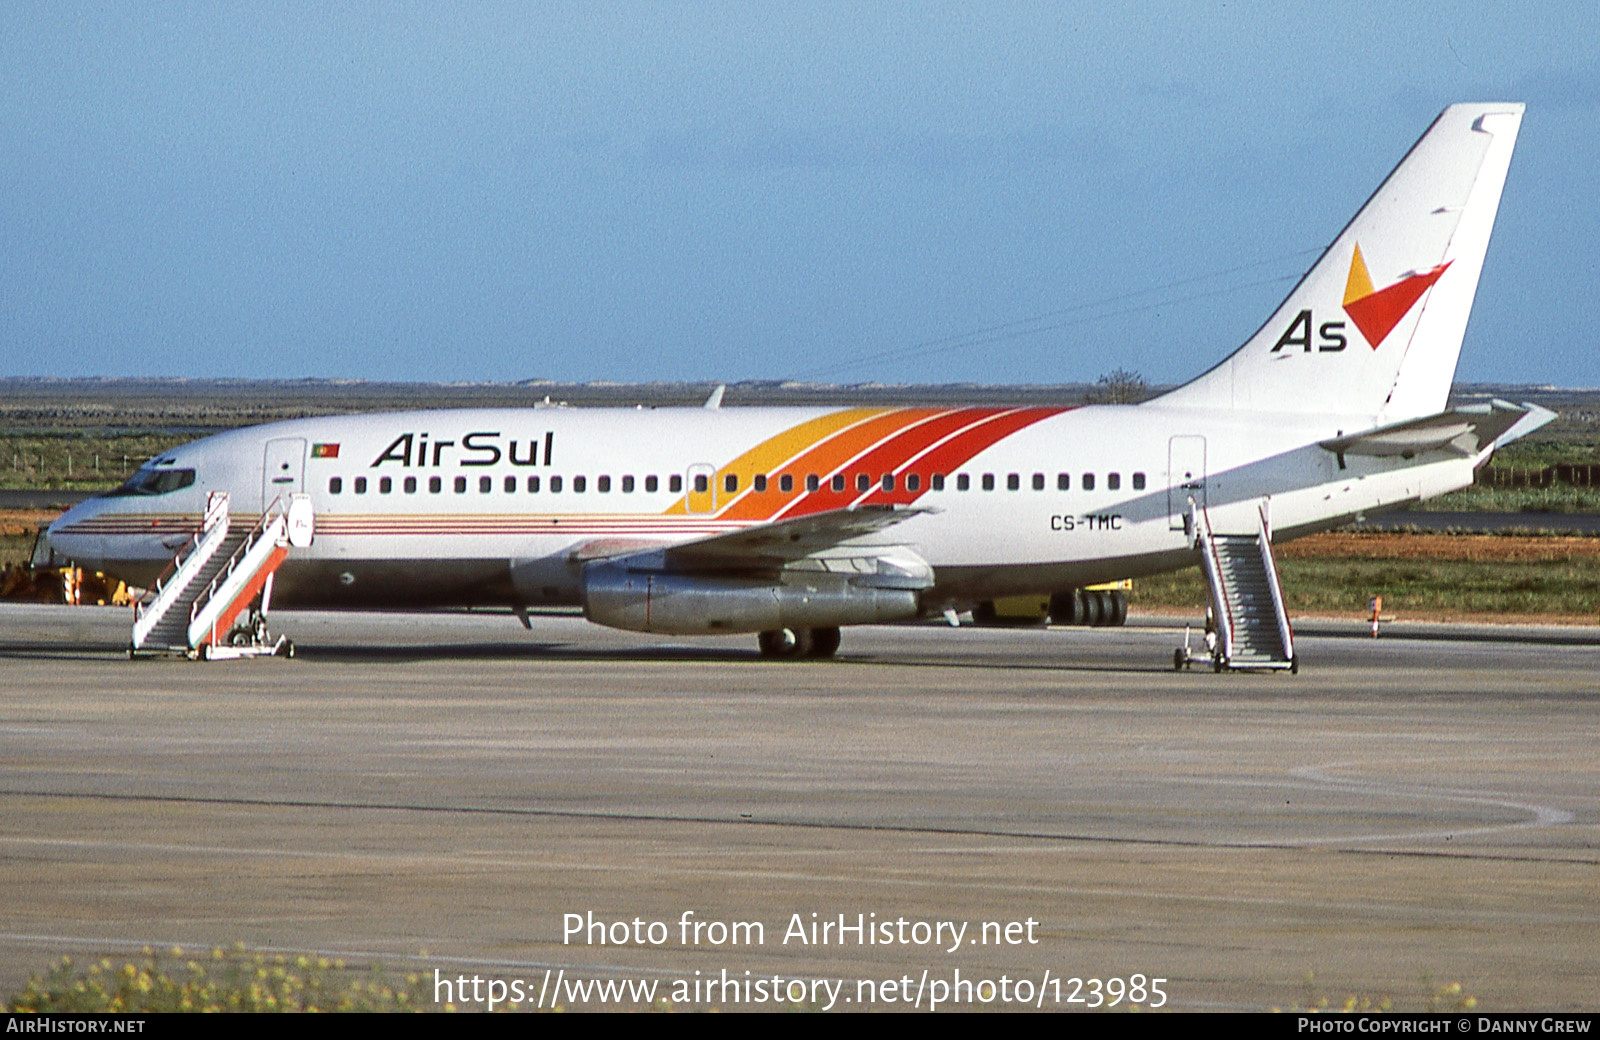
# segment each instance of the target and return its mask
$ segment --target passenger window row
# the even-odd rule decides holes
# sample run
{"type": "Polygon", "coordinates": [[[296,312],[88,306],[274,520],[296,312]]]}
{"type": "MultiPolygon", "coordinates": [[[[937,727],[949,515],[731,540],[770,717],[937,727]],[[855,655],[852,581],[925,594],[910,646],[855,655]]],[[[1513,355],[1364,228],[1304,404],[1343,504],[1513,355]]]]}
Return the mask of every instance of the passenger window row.
{"type": "MultiPolygon", "coordinates": [[[[866,473],[855,474],[853,480],[838,472],[829,478],[830,491],[843,492],[851,485],[857,493],[871,491],[875,485],[883,491],[895,491],[900,478],[893,474],[883,474],[877,479],[866,473]]],[[[546,486],[551,494],[565,491],[563,476],[527,476],[524,481],[527,493],[538,493],[546,486]]],[[[922,475],[913,473],[903,475],[904,490],[915,493],[922,490],[922,475]]],[[[767,493],[774,485],[766,474],[756,475],[751,486],[755,493],[767,493]]],[[[794,493],[795,477],[785,473],[776,479],[778,493],[794,493]]],[[[693,477],[693,492],[702,494],[710,491],[710,475],[698,474],[693,477]]],[[[724,493],[738,493],[741,481],[735,473],[723,477],[724,493]]],[[[608,493],[614,488],[611,475],[595,477],[595,492],[608,493]]],[[[657,475],[644,476],[642,485],[644,493],[657,493],[661,487],[657,475]]],[[[495,477],[477,477],[477,492],[490,494],[495,488],[495,477]]],[[[1072,490],[1072,474],[1061,472],[1056,475],[1056,491],[1072,490]]],[[[1005,475],[1005,489],[1015,491],[1022,489],[1022,474],[1013,473],[1005,475]]],[[[1105,473],[1105,490],[1121,490],[1121,473],[1105,473]]],[[[667,479],[667,490],[674,495],[683,492],[683,476],[673,475],[667,479]]],[[[571,492],[584,494],[589,487],[586,476],[571,477],[571,492]]],[[[1096,490],[1096,473],[1082,473],[1079,488],[1085,491],[1096,490]]],[[[982,473],[979,483],[984,491],[997,490],[996,474],[982,473]]],[[[930,476],[929,490],[946,490],[946,474],[936,473],[930,476]]],[[[1029,485],[1034,492],[1046,490],[1046,474],[1033,473],[1029,485]]],[[[370,482],[364,475],[353,479],[353,494],[367,494],[370,482]]],[[[454,476],[452,483],[454,493],[467,493],[470,481],[466,476],[454,476]]],[[[517,493],[519,485],[517,476],[504,476],[501,487],[505,493],[517,493]]],[[[622,494],[635,492],[635,476],[625,475],[618,482],[622,494]]],[[[377,493],[386,494],[393,492],[393,478],[386,476],[377,479],[377,493]]],[[[967,491],[972,487],[969,474],[956,474],[955,491],[967,491]]],[[[1133,490],[1145,490],[1147,477],[1142,471],[1130,475],[1133,490]]],[[[821,489],[821,477],[807,474],[804,484],[807,493],[821,489]]],[[[444,490],[444,477],[428,477],[428,491],[437,494],[444,490]]],[[[336,476],[329,479],[329,494],[343,494],[344,479],[336,476]]],[[[418,477],[406,476],[402,485],[405,493],[417,493],[418,477]]]]}

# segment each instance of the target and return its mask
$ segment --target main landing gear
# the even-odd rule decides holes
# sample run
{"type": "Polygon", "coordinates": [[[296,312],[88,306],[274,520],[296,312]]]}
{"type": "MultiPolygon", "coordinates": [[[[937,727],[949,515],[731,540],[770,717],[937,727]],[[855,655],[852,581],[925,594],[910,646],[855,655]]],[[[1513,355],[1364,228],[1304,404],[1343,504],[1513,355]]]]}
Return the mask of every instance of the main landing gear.
{"type": "Polygon", "coordinates": [[[1127,593],[1121,590],[1078,589],[1050,596],[1050,617],[1053,624],[1060,626],[1119,627],[1125,625],[1127,614],[1127,593]]]}
{"type": "Polygon", "coordinates": [[[798,659],[807,658],[826,659],[834,656],[841,644],[841,630],[837,627],[821,627],[817,628],[786,628],[761,632],[758,637],[758,643],[762,657],[776,659],[798,659]]]}

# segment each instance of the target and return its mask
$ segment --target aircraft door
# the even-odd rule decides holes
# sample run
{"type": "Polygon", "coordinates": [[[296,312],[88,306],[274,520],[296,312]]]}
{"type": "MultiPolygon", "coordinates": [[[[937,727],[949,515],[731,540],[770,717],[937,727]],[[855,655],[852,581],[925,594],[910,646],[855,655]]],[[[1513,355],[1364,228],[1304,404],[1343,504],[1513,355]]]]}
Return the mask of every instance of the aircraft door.
{"type": "Polygon", "coordinates": [[[287,505],[288,497],[292,494],[302,492],[307,441],[301,438],[278,438],[266,443],[264,458],[261,508],[265,510],[275,499],[282,497],[287,505]]]}
{"type": "Polygon", "coordinates": [[[1189,497],[1193,497],[1196,503],[1203,508],[1206,503],[1206,443],[1204,435],[1180,435],[1169,438],[1168,498],[1169,528],[1173,530],[1186,529],[1189,497]]]}
{"type": "Polygon", "coordinates": [[[687,512],[692,513],[703,513],[715,511],[716,506],[715,467],[709,464],[695,464],[688,467],[686,474],[686,494],[687,512]]]}

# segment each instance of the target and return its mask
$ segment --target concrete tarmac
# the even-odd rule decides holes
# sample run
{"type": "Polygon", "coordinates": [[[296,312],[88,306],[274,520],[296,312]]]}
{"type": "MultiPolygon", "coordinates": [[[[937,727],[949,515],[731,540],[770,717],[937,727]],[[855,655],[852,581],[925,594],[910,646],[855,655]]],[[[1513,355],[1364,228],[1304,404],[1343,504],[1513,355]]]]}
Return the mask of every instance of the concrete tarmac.
{"type": "MultiPolygon", "coordinates": [[[[1374,642],[1325,626],[1301,637],[1299,676],[1171,671],[1179,631],[1149,624],[1122,630],[849,629],[837,662],[782,664],[757,660],[752,636],[690,641],[607,632],[568,616],[535,617],[529,632],[507,616],[277,614],[273,623],[298,643],[297,658],[208,663],[126,659],[127,611],[0,605],[0,989],[8,993],[59,956],[127,955],[146,945],[316,951],[405,970],[526,981],[536,993],[544,977],[656,980],[661,993],[708,978],[846,979],[835,1008],[926,1008],[939,983],[1010,980],[1011,1007],[1026,979],[1033,1006],[1079,1008],[1095,991],[1070,979],[1159,978],[1171,1009],[1269,1009],[1355,995],[1417,1010],[1454,981],[1485,1010],[1593,1009],[1600,952],[1600,649],[1589,630],[1459,630],[1413,639],[1398,625],[1374,642]],[[662,927],[663,943],[564,940],[565,914],[662,927]],[[810,944],[786,932],[840,919],[892,924],[887,942],[810,944]],[[717,944],[713,928],[684,943],[684,914],[693,922],[761,922],[765,935],[717,944]],[[919,942],[915,922],[966,922],[960,941],[919,942]]],[[[721,992],[709,1004],[762,1008],[721,992]]]]}

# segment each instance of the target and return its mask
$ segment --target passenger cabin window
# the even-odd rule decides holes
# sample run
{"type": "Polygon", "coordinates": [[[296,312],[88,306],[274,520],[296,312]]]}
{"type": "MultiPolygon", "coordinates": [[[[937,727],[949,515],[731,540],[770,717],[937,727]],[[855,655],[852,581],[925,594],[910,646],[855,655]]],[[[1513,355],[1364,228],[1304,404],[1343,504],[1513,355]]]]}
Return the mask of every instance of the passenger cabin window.
{"type": "Polygon", "coordinates": [[[1041,491],[1045,489],[1045,475],[1042,473],[1035,473],[1032,478],[1032,488],[1036,491],[1041,491]]]}
{"type": "Polygon", "coordinates": [[[726,493],[735,493],[738,489],[739,483],[738,476],[734,474],[727,474],[724,479],[724,488],[726,493]]]}
{"type": "Polygon", "coordinates": [[[515,476],[505,476],[503,483],[503,490],[507,493],[515,493],[517,486],[517,481],[515,476]]]}
{"type": "Polygon", "coordinates": [[[332,494],[340,494],[342,490],[342,479],[339,477],[332,477],[329,481],[329,492],[332,494]]]}
{"type": "Polygon", "coordinates": [[[1095,477],[1093,473],[1086,473],[1082,475],[1081,484],[1081,488],[1086,491],[1092,491],[1095,487],[1095,477]]]}
{"type": "Polygon", "coordinates": [[[537,476],[528,476],[526,483],[526,488],[529,493],[539,493],[541,486],[541,478],[537,476]]]}
{"type": "Polygon", "coordinates": [[[572,482],[572,487],[573,493],[578,494],[586,492],[587,480],[585,476],[574,476],[572,482]]]}
{"type": "Polygon", "coordinates": [[[956,481],[956,489],[959,491],[967,491],[970,487],[970,479],[968,475],[963,473],[958,475],[956,481]]]}
{"type": "Polygon", "coordinates": [[[404,478],[403,487],[406,494],[414,494],[417,490],[417,479],[413,476],[408,476],[404,478]]]}
{"type": "Polygon", "coordinates": [[[694,492],[701,494],[706,493],[710,488],[709,477],[703,474],[697,474],[694,478],[694,492]]]}
{"type": "Polygon", "coordinates": [[[465,493],[467,489],[467,479],[463,476],[458,476],[454,478],[453,484],[455,493],[460,494],[465,493]]]}
{"type": "MultiPolygon", "coordinates": [[[[442,478],[438,476],[429,477],[429,491],[436,494],[442,492],[442,478]]],[[[464,478],[456,478],[460,480],[464,482],[464,478]]]]}
{"type": "Polygon", "coordinates": [[[478,483],[480,493],[489,493],[492,489],[492,478],[488,476],[480,476],[478,483]]]}
{"type": "Polygon", "coordinates": [[[392,490],[392,479],[386,476],[379,479],[379,492],[382,494],[389,494],[392,490]]]}
{"type": "Polygon", "coordinates": [[[756,475],[753,482],[754,490],[759,493],[767,491],[768,479],[766,475],[756,475]]]}
{"type": "Polygon", "coordinates": [[[867,474],[863,473],[857,475],[856,484],[857,491],[867,491],[871,485],[871,477],[867,474]]]}
{"type": "Polygon", "coordinates": [[[367,493],[368,487],[368,479],[365,477],[357,477],[354,482],[354,490],[356,494],[363,494],[367,493]]]}
{"type": "Polygon", "coordinates": [[[794,486],[794,479],[792,475],[787,474],[780,476],[779,485],[780,491],[784,493],[792,493],[794,486]]]}
{"type": "Polygon", "coordinates": [[[633,493],[635,486],[635,478],[630,475],[624,475],[621,480],[621,491],[624,493],[633,493]]]}
{"type": "Polygon", "coordinates": [[[645,477],[644,488],[646,492],[651,493],[657,492],[659,486],[657,477],[653,475],[645,477]]]}
{"type": "Polygon", "coordinates": [[[681,475],[672,475],[669,479],[669,491],[674,494],[682,492],[683,487],[683,481],[681,475]]]}
{"type": "Polygon", "coordinates": [[[845,478],[843,474],[835,474],[831,480],[831,489],[836,492],[841,492],[845,490],[845,478]]]}
{"type": "Polygon", "coordinates": [[[817,475],[812,474],[806,477],[806,488],[808,492],[814,492],[818,490],[820,486],[820,482],[817,475]]]}
{"type": "Polygon", "coordinates": [[[611,478],[608,476],[601,476],[597,478],[597,492],[604,493],[608,493],[611,489],[611,478]]]}
{"type": "Polygon", "coordinates": [[[943,491],[945,484],[945,475],[941,473],[935,473],[931,479],[931,489],[935,491],[943,491]]]}
{"type": "Polygon", "coordinates": [[[986,474],[982,475],[982,486],[984,491],[993,491],[995,487],[995,478],[993,474],[986,474]]]}
{"type": "Polygon", "coordinates": [[[907,474],[905,484],[906,490],[910,492],[915,492],[920,490],[921,484],[921,479],[919,474],[907,474]]]}
{"type": "Polygon", "coordinates": [[[549,481],[549,491],[552,493],[561,493],[563,489],[563,478],[560,476],[552,476],[549,481]]]}
{"type": "Polygon", "coordinates": [[[1146,486],[1146,474],[1142,472],[1135,472],[1132,476],[1132,487],[1136,490],[1143,490],[1146,486]]]}
{"type": "Polygon", "coordinates": [[[1007,489],[1011,491],[1016,491],[1020,489],[1020,475],[1015,473],[1007,475],[1007,489]]]}
{"type": "Polygon", "coordinates": [[[1112,472],[1107,474],[1107,490],[1116,490],[1120,489],[1121,478],[1120,473],[1112,472]]]}
{"type": "Polygon", "coordinates": [[[1058,473],[1057,480],[1057,490],[1064,491],[1070,490],[1071,486],[1071,481],[1070,474],[1066,473],[1058,473]]]}

